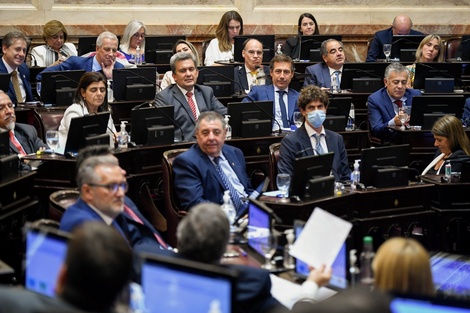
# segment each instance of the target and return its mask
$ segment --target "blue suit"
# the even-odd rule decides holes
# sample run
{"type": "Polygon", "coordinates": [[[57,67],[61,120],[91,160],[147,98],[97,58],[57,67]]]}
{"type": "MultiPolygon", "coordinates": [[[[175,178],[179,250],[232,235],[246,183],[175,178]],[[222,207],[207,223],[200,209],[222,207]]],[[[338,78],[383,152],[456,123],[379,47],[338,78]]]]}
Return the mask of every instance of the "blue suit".
{"type": "MultiPolygon", "coordinates": [[[[279,174],[280,173],[287,173],[292,176],[294,172],[294,162],[295,158],[314,155],[314,151],[312,148],[311,140],[304,125],[291,134],[283,138],[281,143],[279,160],[277,164],[279,174]],[[305,150],[303,153],[298,154],[299,152],[305,150]]],[[[332,167],[332,171],[336,181],[345,180],[349,180],[351,171],[348,164],[347,154],[342,136],[339,134],[325,128],[325,138],[329,152],[334,152],[334,157],[332,167]]]]}
{"type": "MultiPolygon", "coordinates": [[[[248,84],[246,68],[244,65],[240,65],[242,66],[235,66],[234,69],[234,82],[235,80],[234,88],[234,92],[237,92],[241,90],[240,88],[242,87],[243,91],[248,90],[250,90],[250,86],[248,84]]],[[[271,84],[271,80],[270,75],[269,68],[270,67],[267,66],[263,67],[263,69],[265,74],[266,82],[265,84],[271,84]]]]}
{"type": "MultiPolygon", "coordinates": [[[[388,128],[388,122],[394,118],[396,114],[394,110],[393,104],[389,96],[385,87],[384,87],[369,96],[367,101],[368,111],[368,117],[370,125],[370,130],[372,135],[382,140],[389,141],[394,131],[388,128]]],[[[420,90],[411,89],[407,89],[404,96],[408,99],[402,105],[412,106],[412,97],[421,95],[420,90]]]]}
{"type": "Polygon", "coordinates": [[[331,78],[329,69],[326,63],[322,62],[306,67],[305,71],[305,75],[304,86],[312,84],[319,87],[331,88],[331,78]]]}
{"type": "MultiPolygon", "coordinates": [[[[92,72],[94,56],[88,57],[70,56],[67,60],[57,65],[48,67],[36,76],[37,80],[41,81],[42,77],[42,73],[47,72],[56,71],[79,70],[85,70],[85,72],[92,72]]],[[[124,68],[124,65],[119,62],[115,62],[114,68],[118,69],[120,68],[124,68]]]]}
{"type": "MultiPolygon", "coordinates": [[[[21,78],[26,94],[26,102],[33,101],[34,101],[30,80],[30,71],[26,63],[22,63],[17,69],[18,73],[21,78]]],[[[9,87],[7,93],[12,103],[21,103],[24,101],[18,101],[14,90],[13,83],[10,81],[9,87]]],[[[4,64],[3,60],[0,60],[0,73],[8,73],[7,69],[4,64]]]]}
{"type": "MultiPolygon", "coordinates": [[[[275,116],[276,110],[275,106],[274,89],[274,85],[270,84],[272,85],[253,86],[249,94],[242,100],[243,102],[258,101],[267,101],[265,100],[273,101],[274,105],[273,106],[273,116],[275,116]]],[[[293,115],[294,111],[299,111],[297,104],[297,100],[299,96],[299,92],[289,87],[288,92],[288,113],[287,111],[289,121],[292,126],[294,123],[293,119],[293,115]]]]}
{"type": "MultiPolygon", "coordinates": [[[[367,55],[366,62],[374,62],[378,59],[384,59],[386,58],[383,52],[383,44],[392,44],[393,36],[392,26],[390,28],[376,32],[372,41],[367,55]]],[[[409,35],[424,35],[421,32],[411,29],[409,35]]]]}
{"type": "MultiPolygon", "coordinates": [[[[195,144],[185,152],[176,157],[173,162],[174,182],[175,193],[178,197],[182,210],[188,210],[195,205],[201,202],[210,202],[223,204],[223,195],[225,188],[221,178],[210,158],[199,148],[197,144],[195,144]]],[[[243,153],[240,149],[224,144],[222,148],[222,153],[229,162],[248,195],[250,195],[253,190],[246,172],[246,166],[243,153]]]]}

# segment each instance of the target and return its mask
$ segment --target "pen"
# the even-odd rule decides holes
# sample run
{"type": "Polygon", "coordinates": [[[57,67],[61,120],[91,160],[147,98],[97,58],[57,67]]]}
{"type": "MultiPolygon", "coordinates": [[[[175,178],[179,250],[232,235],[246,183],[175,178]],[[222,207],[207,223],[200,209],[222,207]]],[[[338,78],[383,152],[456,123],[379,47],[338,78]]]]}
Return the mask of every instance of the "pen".
{"type": "Polygon", "coordinates": [[[247,253],[244,249],[240,248],[239,249],[240,254],[244,256],[245,257],[247,257],[248,254],[247,253]]]}

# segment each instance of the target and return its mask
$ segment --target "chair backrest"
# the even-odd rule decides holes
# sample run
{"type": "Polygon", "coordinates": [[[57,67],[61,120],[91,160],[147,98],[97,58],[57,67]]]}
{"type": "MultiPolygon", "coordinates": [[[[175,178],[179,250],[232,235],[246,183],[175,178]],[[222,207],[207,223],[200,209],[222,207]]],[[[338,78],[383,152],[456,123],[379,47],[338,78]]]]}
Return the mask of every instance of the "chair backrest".
{"type": "Polygon", "coordinates": [[[278,173],[277,169],[277,165],[279,158],[281,142],[276,142],[278,143],[274,143],[269,146],[269,169],[270,189],[272,190],[276,190],[277,188],[276,181],[277,173],[278,173]]]}
{"type": "Polygon", "coordinates": [[[167,223],[166,219],[162,214],[155,204],[148,184],[144,183],[139,190],[139,194],[142,205],[141,208],[144,214],[149,220],[152,225],[161,233],[167,232],[167,223]]]}
{"type": "Polygon", "coordinates": [[[201,54],[202,56],[201,65],[205,65],[204,64],[206,53],[207,48],[210,42],[213,38],[209,38],[211,39],[207,39],[203,41],[202,46],[202,54],[201,54]]]}
{"type": "Polygon", "coordinates": [[[459,45],[460,45],[461,41],[461,38],[459,37],[455,38],[450,38],[446,40],[446,52],[445,59],[452,59],[456,57],[456,53],[459,45]]]}
{"type": "Polygon", "coordinates": [[[172,167],[172,164],[175,158],[180,154],[186,151],[188,149],[176,149],[167,151],[163,152],[162,167],[162,177],[164,194],[165,210],[166,217],[167,223],[167,243],[176,248],[177,242],[176,232],[178,224],[181,218],[185,216],[187,212],[180,210],[180,204],[174,190],[174,179],[172,167]]]}
{"type": "Polygon", "coordinates": [[[59,223],[62,216],[65,211],[70,205],[74,204],[79,197],[79,191],[75,189],[69,189],[65,190],[61,190],[53,192],[49,197],[49,218],[58,222],[59,223]]]}
{"type": "Polygon", "coordinates": [[[45,140],[45,135],[48,130],[58,130],[61,121],[64,115],[66,108],[60,107],[55,108],[37,108],[34,110],[35,120],[39,125],[34,125],[38,130],[38,135],[41,139],[45,140]]]}

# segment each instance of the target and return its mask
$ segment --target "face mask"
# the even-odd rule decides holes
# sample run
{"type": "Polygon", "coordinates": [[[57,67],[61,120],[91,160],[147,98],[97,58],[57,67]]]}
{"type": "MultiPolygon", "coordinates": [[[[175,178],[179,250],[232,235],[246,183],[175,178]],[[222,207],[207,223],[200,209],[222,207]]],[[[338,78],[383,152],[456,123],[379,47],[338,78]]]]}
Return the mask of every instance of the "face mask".
{"type": "Polygon", "coordinates": [[[323,123],[326,117],[326,115],[325,111],[321,110],[315,110],[310,112],[309,111],[307,118],[310,124],[315,128],[319,128],[323,123]]]}

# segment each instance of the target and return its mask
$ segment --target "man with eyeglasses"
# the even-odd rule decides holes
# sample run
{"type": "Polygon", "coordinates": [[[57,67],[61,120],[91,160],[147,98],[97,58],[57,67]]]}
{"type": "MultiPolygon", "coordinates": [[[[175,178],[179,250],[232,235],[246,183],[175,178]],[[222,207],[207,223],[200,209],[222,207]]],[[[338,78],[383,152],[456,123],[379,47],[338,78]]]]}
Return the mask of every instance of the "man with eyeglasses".
{"type": "Polygon", "coordinates": [[[125,196],[128,186],[125,175],[125,171],[119,166],[117,158],[110,154],[105,155],[95,156],[89,157],[82,161],[77,173],[77,184],[80,191],[80,196],[76,203],[70,206],[65,212],[61,219],[60,226],[61,230],[70,232],[78,226],[87,221],[94,220],[101,221],[117,229],[127,240],[130,246],[139,251],[145,251],[154,253],[162,250],[166,250],[170,248],[163,240],[159,234],[140,213],[133,202],[125,196]]]}
{"type": "Polygon", "coordinates": [[[397,15],[394,19],[390,28],[376,32],[372,41],[371,41],[366,60],[366,62],[374,62],[378,59],[384,59],[386,58],[383,52],[383,44],[392,44],[393,35],[423,35],[423,33],[415,30],[411,29],[413,25],[412,21],[410,17],[405,15],[397,15]]]}
{"type": "Polygon", "coordinates": [[[280,127],[283,130],[292,130],[291,125],[294,126],[293,115],[294,111],[299,111],[296,105],[299,92],[289,87],[289,85],[294,75],[295,68],[292,59],[286,55],[276,55],[270,62],[270,74],[272,81],[271,85],[253,86],[250,92],[243,100],[243,102],[262,101],[273,101],[273,115],[277,122],[274,121],[272,131],[278,131],[280,127]]]}
{"type": "Polygon", "coordinates": [[[116,62],[116,58],[118,49],[118,39],[112,32],[104,31],[98,37],[96,43],[96,54],[88,57],[72,56],[65,61],[57,65],[48,67],[36,76],[37,80],[41,81],[42,77],[42,73],[47,72],[56,71],[79,70],[84,70],[87,72],[100,72],[105,75],[107,79],[112,79],[113,71],[114,68],[122,68],[126,67],[120,62],[116,62]]]}
{"type": "Polygon", "coordinates": [[[334,39],[328,39],[323,41],[320,47],[320,52],[323,62],[308,66],[305,70],[305,75],[304,86],[312,84],[322,89],[327,91],[331,90],[332,86],[336,86],[336,89],[339,90],[341,76],[345,58],[343,43],[334,39]]]}
{"type": "Polygon", "coordinates": [[[265,67],[262,65],[263,55],[263,46],[261,42],[256,39],[250,38],[245,41],[242,46],[242,56],[244,59],[244,65],[234,67],[234,78],[235,82],[234,89],[235,92],[243,91],[244,93],[248,93],[253,85],[263,85],[270,84],[271,80],[269,76],[269,67],[265,67]]]}

